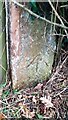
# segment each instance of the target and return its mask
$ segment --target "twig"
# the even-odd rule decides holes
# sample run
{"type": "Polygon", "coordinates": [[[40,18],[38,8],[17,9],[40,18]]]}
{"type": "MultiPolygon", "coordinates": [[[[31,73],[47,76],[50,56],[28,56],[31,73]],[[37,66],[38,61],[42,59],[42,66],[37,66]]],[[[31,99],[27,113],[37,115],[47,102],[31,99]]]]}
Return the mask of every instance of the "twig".
{"type": "Polygon", "coordinates": [[[68,7],[68,5],[63,5],[61,6],[59,7],[61,8],[68,7]]]}
{"type": "Polygon", "coordinates": [[[68,56],[67,56],[60,66],[59,68],[57,65],[56,71],[49,80],[46,84],[45,89],[46,89],[48,83],[51,82],[52,84],[52,80],[53,81],[55,77],[59,72],[62,68],[64,64],[68,58],[68,56]]]}
{"type": "Polygon", "coordinates": [[[68,86],[61,91],[52,97],[54,97],[54,98],[58,96],[64,92],[64,91],[68,89],[68,86]]]}
{"type": "Polygon", "coordinates": [[[40,16],[30,10],[23,5],[22,5],[14,0],[11,0],[13,3],[22,8],[30,14],[38,19],[40,19],[44,21],[50,23],[48,24],[52,24],[65,29],[68,29],[68,27],[67,27],[64,25],[52,22],[43,17],[40,16]]]}
{"type": "Polygon", "coordinates": [[[0,67],[5,71],[7,70],[0,64],[0,67]]]}
{"type": "Polygon", "coordinates": [[[65,18],[61,16],[61,17],[64,21],[64,23],[65,21],[67,25],[68,23],[66,19],[63,19],[65,18]]]}
{"type": "Polygon", "coordinates": [[[4,102],[1,100],[0,99],[0,103],[3,103],[4,105],[8,105],[8,104],[4,102]]]}
{"type": "MultiPolygon", "coordinates": [[[[58,0],[57,0],[56,6],[56,10],[57,12],[58,4],[58,0]]],[[[55,13],[54,23],[55,21],[56,23],[56,17],[57,17],[55,13]]],[[[54,32],[55,30],[55,25],[54,27],[54,32]]],[[[53,9],[52,8],[52,10],[53,10],[53,9]]]]}
{"type": "MultiPolygon", "coordinates": [[[[55,13],[55,14],[60,21],[63,27],[64,26],[65,26],[62,20],[57,12],[54,7],[50,0],[48,0],[49,3],[55,13]]],[[[67,36],[68,39],[68,34],[66,30],[67,29],[64,30],[67,36]]]]}
{"type": "MultiPolygon", "coordinates": [[[[7,80],[8,75],[9,76],[10,76],[9,73],[8,73],[11,68],[10,67],[10,43],[9,45],[10,40],[10,36],[9,33],[10,35],[9,31],[10,27],[9,20],[9,0],[5,0],[5,5],[6,17],[6,55],[7,59],[6,57],[7,61],[7,71],[6,75],[7,73],[6,78],[6,82],[7,80]]],[[[10,72],[10,74],[11,74],[11,73],[10,72]]],[[[11,77],[9,77],[9,78],[10,78],[11,77]]]]}
{"type": "Polygon", "coordinates": [[[64,37],[68,35],[63,34],[59,33],[61,34],[55,33],[57,34],[54,33],[49,35],[54,36],[63,36],[64,37]]]}
{"type": "Polygon", "coordinates": [[[2,51],[2,56],[1,54],[0,59],[2,59],[2,57],[5,51],[6,46],[4,44],[4,47],[2,51]]]}

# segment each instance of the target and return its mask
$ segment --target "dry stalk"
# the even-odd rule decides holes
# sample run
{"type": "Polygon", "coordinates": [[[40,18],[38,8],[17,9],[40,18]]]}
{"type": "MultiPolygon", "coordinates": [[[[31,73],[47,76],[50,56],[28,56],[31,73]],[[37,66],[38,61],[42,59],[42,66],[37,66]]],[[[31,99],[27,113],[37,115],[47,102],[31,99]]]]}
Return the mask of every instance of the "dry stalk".
{"type": "MultiPolygon", "coordinates": [[[[55,9],[53,5],[50,0],[48,0],[49,3],[55,13],[55,14],[60,21],[63,27],[64,26],[65,26],[61,18],[55,9]]],[[[64,30],[65,32],[68,39],[68,34],[66,29],[64,30]]]]}
{"type": "Polygon", "coordinates": [[[68,59],[68,55],[64,60],[60,66],[57,66],[55,73],[52,74],[52,76],[46,84],[45,89],[47,88],[47,84],[51,82],[51,85],[53,81],[58,73],[59,73],[67,59],[68,59]]]}

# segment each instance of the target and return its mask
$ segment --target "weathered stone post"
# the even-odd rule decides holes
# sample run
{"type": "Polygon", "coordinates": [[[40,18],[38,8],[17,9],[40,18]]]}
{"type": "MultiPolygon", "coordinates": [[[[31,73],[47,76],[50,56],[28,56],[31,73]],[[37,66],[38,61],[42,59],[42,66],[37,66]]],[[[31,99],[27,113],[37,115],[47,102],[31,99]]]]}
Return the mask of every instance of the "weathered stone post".
{"type": "MultiPolygon", "coordinates": [[[[46,26],[45,22],[40,20],[36,18],[33,21],[30,17],[29,13],[25,11],[22,8],[22,10],[17,6],[12,3],[11,2],[10,13],[10,32],[11,32],[10,36],[11,44],[10,48],[11,54],[11,64],[12,74],[13,88],[19,88],[23,87],[30,86],[35,82],[41,82],[41,81],[46,79],[51,72],[52,66],[54,55],[55,45],[55,41],[54,37],[52,38],[48,34],[48,38],[45,34],[45,30],[46,26]]],[[[50,32],[50,29],[49,30],[50,32]]]]}

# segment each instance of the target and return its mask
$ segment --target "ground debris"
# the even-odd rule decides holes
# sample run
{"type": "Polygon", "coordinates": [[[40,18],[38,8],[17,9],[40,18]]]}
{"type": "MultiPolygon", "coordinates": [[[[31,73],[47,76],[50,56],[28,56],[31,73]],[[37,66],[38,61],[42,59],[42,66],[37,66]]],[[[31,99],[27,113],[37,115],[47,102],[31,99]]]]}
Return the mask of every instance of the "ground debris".
{"type": "Polygon", "coordinates": [[[37,85],[30,88],[29,87],[25,89],[17,90],[10,91],[10,89],[9,82],[3,89],[3,94],[2,92],[0,103],[1,101],[1,107],[0,112],[4,113],[8,118],[22,118],[24,116],[26,118],[30,118],[31,120],[40,119],[46,119],[67,120],[68,116],[68,111],[67,113],[68,105],[68,74],[68,58],[66,55],[66,57],[60,65],[61,66],[57,66],[55,73],[53,73],[50,79],[46,82],[43,82],[46,84],[40,83],[37,84],[37,85]]]}

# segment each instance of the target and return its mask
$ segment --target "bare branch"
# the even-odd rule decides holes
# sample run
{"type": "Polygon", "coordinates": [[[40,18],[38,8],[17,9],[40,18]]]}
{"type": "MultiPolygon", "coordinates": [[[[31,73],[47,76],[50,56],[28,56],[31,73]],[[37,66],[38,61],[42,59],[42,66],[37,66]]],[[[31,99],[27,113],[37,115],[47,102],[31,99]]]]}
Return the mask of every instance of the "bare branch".
{"type": "MultiPolygon", "coordinates": [[[[48,0],[49,3],[55,13],[55,14],[60,21],[63,27],[64,26],[65,26],[61,18],[55,9],[53,5],[50,0],[48,0]]],[[[68,39],[68,34],[66,30],[67,29],[64,30],[67,36],[68,39]]]]}
{"type": "Polygon", "coordinates": [[[66,87],[61,91],[52,97],[57,97],[57,96],[62,94],[62,93],[68,89],[68,86],[66,87]]]}
{"type": "Polygon", "coordinates": [[[7,70],[0,64],[0,67],[5,71],[7,70]]]}
{"type": "Polygon", "coordinates": [[[25,5],[22,5],[14,0],[11,0],[13,3],[22,8],[30,14],[37,18],[38,19],[40,19],[44,21],[49,23],[50,24],[55,25],[62,28],[67,29],[68,29],[68,27],[67,27],[64,25],[56,23],[50,21],[45,18],[38,15],[27,8],[26,9],[25,5]]]}
{"type": "Polygon", "coordinates": [[[68,58],[68,56],[67,56],[59,67],[58,65],[55,72],[46,84],[45,90],[47,86],[47,84],[51,82],[52,84],[52,80],[53,81],[55,77],[59,72],[62,68],[64,64],[68,58]]]}

